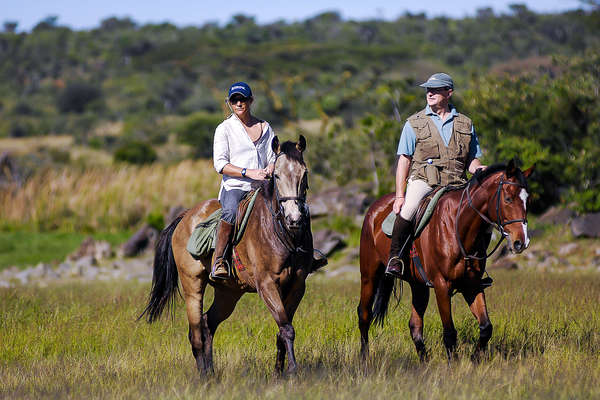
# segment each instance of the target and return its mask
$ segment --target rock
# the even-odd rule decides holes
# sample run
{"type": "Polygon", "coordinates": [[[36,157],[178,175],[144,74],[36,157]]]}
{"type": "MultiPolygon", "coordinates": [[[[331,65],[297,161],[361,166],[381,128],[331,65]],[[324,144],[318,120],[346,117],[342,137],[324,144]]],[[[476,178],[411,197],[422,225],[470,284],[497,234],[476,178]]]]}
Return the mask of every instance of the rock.
{"type": "Polygon", "coordinates": [[[554,206],[548,209],[544,214],[542,214],[538,220],[539,223],[547,224],[560,225],[564,225],[568,223],[571,219],[575,217],[575,214],[571,209],[554,206]]]}
{"type": "Polygon", "coordinates": [[[24,285],[28,283],[33,272],[33,268],[28,268],[21,271],[20,271],[14,275],[14,278],[24,285]]]}
{"type": "Polygon", "coordinates": [[[85,256],[75,261],[74,265],[81,270],[86,269],[92,267],[96,267],[97,265],[97,260],[92,256],[85,256]]]}
{"type": "Polygon", "coordinates": [[[310,209],[311,217],[317,217],[330,214],[339,214],[349,216],[363,214],[367,207],[372,203],[373,199],[367,194],[362,191],[360,187],[356,186],[342,187],[338,187],[329,189],[309,197],[308,202],[310,209]]]}
{"type": "Polygon", "coordinates": [[[578,250],[578,246],[579,247],[577,243],[568,243],[566,244],[561,246],[558,251],[558,254],[562,256],[566,256],[571,254],[578,250]]]}
{"type": "Polygon", "coordinates": [[[122,252],[123,256],[127,257],[131,257],[135,256],[139,254],[145,250],[150,248],[154,248],[155,243],[159,233],[156,229],[147,224],[146,224],[136,232],[122,247],[122,252]]]}
{"type": "Polygon", "coordinates": [[[573,219],[571,223],[571,228],[572,232],[575,237],[583,237],[600,238],[600,213],[592,213],[590,214],[586,214],[579,217],[573,219]]]}
{"type": "Polygon", "coordinates": [[[508,257],[502,257],[491,264],[489,268],[494,269],[498,269],[515,270],[519,269],[519,265],[512,259],[508,257]]]}
{"type": "Polygon", "coordinates": [[[182,213],[186,211],[186,210],[183,206],[179,205],[178,206],[174,206],[170,208],[168,212],[165,216],[165,227],[169,225],[174,220],[182,213]]]}
{"type": "Polygon", "coordinates": [[[316,231],[313,235],[313,247],[321,251],[325,256],[329,256],[334,251],[345,246],[344,240],[344,236],[332,230],[327,229],[316,231]]]}
{"type": "Polygon", "coordinates": [[[108,258],[112,256],[112,250],[111,246],[108,242],[104,241],[96,241],[91,237],[87,237],[82,243],[79,248],[79,249],[67,256],[68,260],[74,261],[87,256],[91,256],[98,260],[108,258]]]}

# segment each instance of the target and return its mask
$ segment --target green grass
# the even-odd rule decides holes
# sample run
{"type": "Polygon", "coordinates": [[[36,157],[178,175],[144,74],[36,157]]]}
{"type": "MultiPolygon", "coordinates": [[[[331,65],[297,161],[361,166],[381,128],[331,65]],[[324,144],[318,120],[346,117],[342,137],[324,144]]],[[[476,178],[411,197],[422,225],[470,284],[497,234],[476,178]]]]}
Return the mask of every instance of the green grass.
{"type": "MultiPolygon", "coordinates": [[[[12,266],[22,267],[30,265],[34,265],[40,262],[51,262],[64,260],[67,255],[77,249],[81,243],[89,234],[73,232],[38,232],[16,231],[0,231],[0,270],[12,266]]],[[[97,240],[105,240],[114,245],[124,242],[131,233],[127,231],[116,233],[95,233],[90,235],[97,240]]]]}
{"type": "Polygon", "coordinates": [[[494,273],[495,285],[487,291],[490,314],[494,327],[488,358],[475,365],[468,360],[478,333],[477,324],[460,296],[454,297],[453,313],[459,340],[459,360],[448,366],[441,341],[441,326],[433,298],[425,318],[426,342],[431,351],[431,361],[422,365],[418,360],[407,329],[410,295],[406,293],[399,306],[391,311],[385,327],[371,329],[371,356],[368,368],[363,370],[358,356],[359,340],[356,317],[359,287],[357,275],[333,279],[317,276],[309,278],[307,292],[295,318],[296,337],[295,348],[300,370],[295,378],[278,379],[273,376],[276,325],[257,295],[244,295],[233,315],[219,327],[214,344],[216,374],[205,379],[197,374],[187,339],[187,324],[182,300],[178,301],[175,316],[151,325],[134,320],[145,304],[149,285],[130,282],[82,284],[37,288],[0,289],[0,398],[283,398],[456,398],[460,399],[501,398],[597,398],[600,394],[597,383],[600,379],[600,314],[596,311],[600,293],[600,275],[591,273],[566,274],[499,271],[494,273]]]}

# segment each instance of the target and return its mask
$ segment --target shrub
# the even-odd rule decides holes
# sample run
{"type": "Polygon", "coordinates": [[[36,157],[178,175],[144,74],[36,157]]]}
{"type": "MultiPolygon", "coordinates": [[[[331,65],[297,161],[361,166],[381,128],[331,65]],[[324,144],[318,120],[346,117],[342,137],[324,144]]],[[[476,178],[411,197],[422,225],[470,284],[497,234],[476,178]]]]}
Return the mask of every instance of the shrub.
{"type": "Polygon", "coordinates": [[[127,162],[133,164],[145,164],[154,162],[157,158],[156,152],[153,147],[146,143],[138,141],[131,141],[124,144],[117,149],[114,154],[114,160],[118,162],[127,162]]]}
{"type": "Polygon", "coordinates": [[[194,156],[202,158],[208,158],[212,156],[213,146],[213,138],[215,129],[222,120],[222,116],[215,114],[209,114],[202,112],[198,112],[191,115],[178,127],[176,131],[179,141],[194,146],[194,156]]]}
{"type": "Polygon", "coordinates": [[[99,88],[90,84],[84,83],[72,83],[67,86],[57,99],[57,105],[60,111],[64,113],[71,112],[82,113],[86,108],[89,105],[93,102],[101,98],[101,92],[99,88]]]}

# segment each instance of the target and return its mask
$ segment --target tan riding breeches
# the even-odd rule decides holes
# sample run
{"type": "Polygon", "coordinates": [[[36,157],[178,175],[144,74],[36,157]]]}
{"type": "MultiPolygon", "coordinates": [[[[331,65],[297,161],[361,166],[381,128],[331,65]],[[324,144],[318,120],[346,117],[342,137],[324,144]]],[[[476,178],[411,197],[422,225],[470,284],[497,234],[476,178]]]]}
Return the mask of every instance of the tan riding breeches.
{"type": "Polygon", "coordinates": [[[411,220],[416,212],[420,202],[426,195],[432,191],[432,187],[428,185],[425,181],[421,180],[415,180],[409,179],[406,191],[405,197],[405,201],[401,209],[400,214],[401,217],[406,220],[411,220]]]}

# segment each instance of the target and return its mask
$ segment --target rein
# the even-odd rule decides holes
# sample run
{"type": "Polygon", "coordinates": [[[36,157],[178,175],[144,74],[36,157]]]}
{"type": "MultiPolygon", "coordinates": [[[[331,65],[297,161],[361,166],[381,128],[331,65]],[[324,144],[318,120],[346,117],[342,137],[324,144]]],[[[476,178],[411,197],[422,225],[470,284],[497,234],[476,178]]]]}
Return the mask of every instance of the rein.
{"type": "Polygon", "coordinates": [[[500,208],[500,202],[502,186],[505,185],[513,185],[523,187],[521,184],[515,182],[505,181],[504,178],[501,178],[496,191],[496,221],[492,221],[477,209],[473,204],[471,195],[469,189],[470,189],[471,181],[467,184],[461,195],[457,213],[455,220],[455,231],[458,244],[465,261],[472,260],[484,260],[490,257],[498,248],[507,235],[504,227],[510,224],[520,222],[527,222],[527,218],[519,219],[515,219],[502,222],[502,214],[500,208]],[[467,255],[461,240],[459,232],[459,219],[465,194],[466,194],[468,205],[472,209],[488,224],[499,231],[502,236],[490,253],[480,257],[473,255],[467,255]]]}

